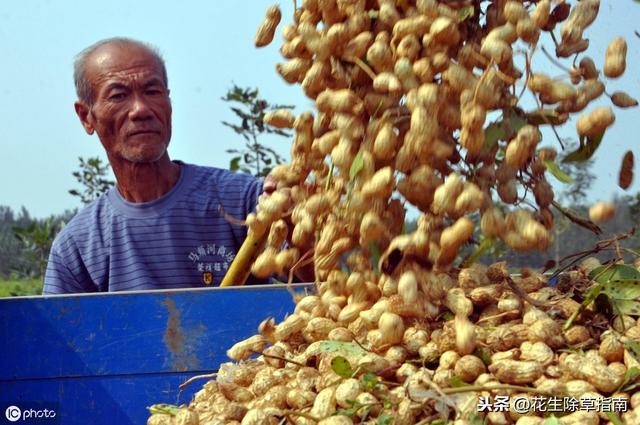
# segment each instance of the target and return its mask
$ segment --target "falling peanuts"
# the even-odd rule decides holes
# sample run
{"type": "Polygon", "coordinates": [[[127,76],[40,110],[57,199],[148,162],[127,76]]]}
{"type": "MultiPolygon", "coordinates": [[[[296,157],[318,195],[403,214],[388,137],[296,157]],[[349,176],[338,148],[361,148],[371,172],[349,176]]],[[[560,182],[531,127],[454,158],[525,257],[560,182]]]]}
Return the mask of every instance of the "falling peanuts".
{"type": "Polygon", "coordinates": [[[362,102],[354,92],[348,89],[334,90],[327,89],[320,93],[316,99],[316,104],[320,112],[337,112],[352,113],[356,114],[362,111],[363,106],[362,102]]]}
{"type": "Polygon", "coordinates": [[[372,44],[374,39],[372,33],[368,31],[364,31],[349,41],[345,47],[342,56],[345,60],[354,61],[355,59],[359,59],[366,55],[367,51],[372,44]]]}
{"type": "Polygon", "coordinates": [[[630,96],[626,93],[621,91],[616,91],[611,96],[611,100],[614,105],[623,108],[628,108],[638,106],[638,101],[634,98],[630,96]]]}
{"type": "Polygon", "coordinates": [[[504,217],[501,211],[496,207],[492,207],[487,210],[482,214],[481,221],[481,230],[484,235],[488,237],[498,237],[502,235],[505,230],[505,224],[504,217]]]}
{"type": "Polygon", "coordinates": [[[390,72],[382,72],[376,76],[373,82],[373,88],[377,91],[383,93],[391,93],[391,94],[400,92],[402,89],[402,84],[396,75],[390,72]]]}
{"type": "Polygon", "coordinates": [[[572,44],[581,40],[585,29],[594,21],[598,13],[600,4],[600,0],[583,0],[575,4],[568,19],[563,24],[561,28],[562,43],[563,45],[572,44]]]}
{"type": "Polygon", "coordinates": [[[295,58],[284,64],[277,64],[276,67],[277,72],[282,76],[285,81],[291,84],[295,83],[302,82],[307,72],[310,68],[313,62],[309,59],[295,58]]]}
{"type": "Polygon", "coordinates": [[[393,169],[390,167],[386,167],[377,171],[363,186],[361,192],[364,197],[373,198],[385,198],[391,195],[395,185],[395,180],[393,174],[393,169]]]}
{"type": "Polygon", "coordinates": [[[603,70],[606,77],[613,78],[618,78],[625,72],[626,64],[627,42],[621,37],[615,37],[607,48],[605,56],[605,62],[603,70]]]}
{"type": "Polygon", "coordinates": [[[453,19],[445,16],[440,16],[433,21],[429,30],[429,34],[433,37],[435,41],[444,45],[453,45],[457,43],[460,37],[456,23],[453,19]]]}
{"type": "Polygon", "coordinates": [[[540,0],[536,5],[535,10],[531,14],[531,18],[534,22],[538,28],[543,29],[547,24],[549,19],[550,13],[550,0],[540,0]]]}
{"type": "MultiPolygon", "coordinates": [[[[626,341],[640,338],[637,316],[625,316],[609,321],[590,307],[577,314],[597,262],[568,272],[552,287],[543,275],[523,267],[521,276],[512,276],[505,262],[486,267],[472,261],[485,249],[503,243],[510,251],[548,250],[553,232],[555,196],[548,175],[558,175],[555,165],[566,156],[565,146],[557,145],[552,129],[562,138],[563,124],[574,118],[582,144],[589,148],[616,121],[612,109],[637,107],[632,88],[610,86],[626,69],[626,42],[618,37],[608,47],[604,65],[590,52],[573,57],[589,48],[589,27],[599,11],[599,0],[481,0],[477,2],[446,0],[299,0],[290,23],[282,27],[282,62],[276,70],[288,84],[299,84],[317,112],[270,111],[264,118],[265,125],[293,130],[290,163],[271,169],[279,189],[271,196],[260,196],[256,211],[245,218],[251,237],[263,236],[265,245],[250,268],[257,276],[286,278],[303,267],[313,269],[316,293],[298,299],[294,312],[283,321],[263,320],[256,336],[235,344],[227,354],[238,361],[222,367],[217,379],[206,383],[188,407],[179,407],[179,416],[153,415],[149,423],[175,422],[177,418],[210,425],[292,422],[308,425],[394,422],[403,425],[432,421],[436,414],[462,425],[481,397],[532,397],[536,394],[489,387],[507,384],[525,386],[542,394],[581,398],[622,395],[638,410],[640,400],[624,382],[631,369],[639,366],[626,341]],[[549,67],[533,57],[536,44],[553,45],[558,66],[549,67]],[[440,398],[437,389],[450,392],[457,378],[472,386],[467,392],[440,398]],[[418,209],[416,230],[402,230],[410,207],[418,209]],[[527,96],[536,102],[533,111],[526,103],[527,96]],[[576,318],[565,331],[563,321],[576,318]],[[565,288],[581,288],[570,295],[565,288]]],[[[482,415],[488,424],[541,424],[546,419],[532,409],[522,414],[513,410],[482,415]]],[[[594,411],[562,416],[571,423],[603,423],[610,419],[594,411]]],[[[633,163],[630,149],[623,160],[620,187],[631,186],[633,163]]],[[[591,209],[589,218],[598,222],[615,217],[614,205],[591,209]]],[[[277,23],[269,11],[260,35],[268,44],[277,23]]],[[[633,411],[620,416],[621,421],[633,422],[633,411]]]]}
{"type": "Polygon", "coordinates": [[[615,120],[615,116],[611,108],[605,107],[597,107],[589,114],[581,117],[576,124],[577,131],[579,136],[592,138],[601,136],[607,128],[612,125],[615,120]]]}
{"type": "Polygon", "coordinates": [[[519,130],[516,138],[511,141],[507,147],[505,155],[505,163],[509,166],[515,169],[519,169],[523,167],[525,163],[529,160],[535,151],[536,147],[540,140],[540,131],[535,127],[530,125],[526,125],[519,130]]]}
{"type": "Polygon", "coordinates": [[[387,71],[388,72],[392,70],[394,62],[392,52],[389,45],[390,41],[389,38],[389,34],[385,32],[381,32],[376,36],[374,41],[367,51],[366,56],[366,60],[373,68],[378,73],[387,71]]]}
{"type": "Polygon", "coordinates": [[[273,39],[275,31],[281,19],[281,13],[279,7],[274,4],[267,9],[266,16],[256,32],[254,43],[256,47],[263,47],[269,44],[273,39]]]}
{"type": "Polygon", "coordinates": [[[263,120],[264,123],[277,128],[286,128],[290,129],[293,128],[295,118],[289,109],[279,109],[277,110],[268,112],[264,115],[263,120]]]}
{"type": "Polygon", "coordinates": [[[435,214],[448,213],[453,213],[455,209],[455,203],[458,196],[464,189],[464,184],[460,176],[452,172],[447,178],[446,181],[437,188],[434,193],[433,202],[431,209],[435,214]]]}
{"type": "Polygon", "coordinates": [[[378,325],[382,338],[382,342],[386,344],[393,344],[398,343],[402,340],[405,330],[404,323],[402,317],[396,314],[388,312],[384,312],[379,319],[378,325]]]}
{"type": "Polygon", "coordinates": [[[443,230],[440,239],[440,252],[438,258],[438,264],[449,264],[455,257],[460,246],[468,240],[472,235],[474,227],[474,223],[467,217],[462,217],[456,221],[453,225],[443,230]]]}
{"type": "Polygon", "coordinates": [[[616,210],[614,204],[610,202],[598,202],[589,208],[589,216],[592,221],[596,222],[603,222],[607,221],[611,219],[615,216],[616,210]]]}

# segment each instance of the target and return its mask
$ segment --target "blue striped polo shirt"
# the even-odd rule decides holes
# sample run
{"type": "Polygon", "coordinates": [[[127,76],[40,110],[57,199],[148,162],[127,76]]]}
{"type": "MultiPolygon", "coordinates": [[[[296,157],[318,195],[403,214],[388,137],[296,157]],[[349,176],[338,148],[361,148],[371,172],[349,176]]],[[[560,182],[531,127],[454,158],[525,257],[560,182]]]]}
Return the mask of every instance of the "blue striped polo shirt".
{"type": "Polygon", "coordinates": [[[161,198],[147,203],[133,203],[126,201],[115,187],[80,211],[56,237],[51,250],[46,272],[43,293],[48,294],[158,289],[218,286],[246,236],[246,227],[228,221],[225,214],[242,221],[253,210],[262,191],[262,181],[250,176],[221,169],[181,163],[181,174],[175,186],[161,198]]]}

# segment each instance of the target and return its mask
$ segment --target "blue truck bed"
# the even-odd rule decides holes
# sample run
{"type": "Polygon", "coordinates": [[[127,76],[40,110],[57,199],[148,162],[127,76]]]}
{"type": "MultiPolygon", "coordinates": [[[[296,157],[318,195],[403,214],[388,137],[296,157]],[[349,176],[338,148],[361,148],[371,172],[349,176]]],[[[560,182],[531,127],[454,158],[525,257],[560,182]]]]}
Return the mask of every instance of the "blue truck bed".
{"type": "MultiPolygon", "coordinates": [[[[20,411],[23,418],[39,414],[41,418],[33,423],[88,424],[145,424],[148,413],[145,407],[156,403],[187,404],[193,395],[206,381],[196,381],[180,392],[178,386],[191,376],[215,372],[222,362],[228,361],[225,352],[234,343],[256,333],[258,324],[269,315],[280,320],[293,310],[294,302],[285,284],[254,287],[220,288],[36,297],[23,297],[0,299],[0,423],[20,411]],[[55,418],[43,410],[55,411],[55,418]]],[[[306,290],[310,286],[296,285],[296,291],[306,290]]]]}

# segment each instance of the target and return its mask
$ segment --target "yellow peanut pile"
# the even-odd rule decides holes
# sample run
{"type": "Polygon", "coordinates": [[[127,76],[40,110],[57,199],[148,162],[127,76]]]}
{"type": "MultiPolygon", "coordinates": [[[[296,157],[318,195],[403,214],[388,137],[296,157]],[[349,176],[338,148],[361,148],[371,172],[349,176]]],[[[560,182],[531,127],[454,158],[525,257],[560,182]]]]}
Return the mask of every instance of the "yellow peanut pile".
{"type": "MultiPolygon", "coordinates": [[[[250,269],[255,276],[288,275],[312,263],[318,292],[299,299],[294,312],[279,324],[266,318],[255,335],[230,347],[227,355],[238,363],[223,364],[217,380],[208,382],[176,415],[154,414],[148,424],[409,424],[448,420],[457,425],[477,423],[477,415],[488,424],[543,424],[542,412],[477,412],[479,397],[511,396],[624,397],[631,409],[621,417],[624,424],[640,424],[640,394],[617,393],[627,371],[638,364],[623,343],[640,337],[640,324],[627,315],[598,330],[581,314],[566,331],[562,326],[580,305],[548,284],[544,276],[530,271],[512,280],[504,264],[453,268],[461,248],[481,234],[519,251],[545,250],[551,241],[553,191],[546,179],[547,163],[556,159],[556,149],[542,146],[541,126],[562,125],[606,92],[596,62],[582,53],[589,47],[584,33],[597,16],[599,0],[583,0],[572,6],[562,1],[304,0],[294,12],[294,22],[282,26],[284,60],[275,69],[289,84],[299,84],[318,110],[293,116],[289,111],[272,111],[263,118],[268,125],[295,130],[290,163],[276,167],[272,174],[279,181],[276,193],[261,198],[255,213],[246,218],[250,234],[266,236],[266,246],[250,269]],[[556,32],[556,57],[578,56],[565,80],[533,70],[532,59],[542,34],[556,32]],[[403,233],[407,205],[420,211],[415,232],[403,233]],[[502,113],[499,135],[488,137],[487,124],[502,113]],[[536,101],[537,109],[526,112],[519,102],[525,92],[536,101]],[[349,377],[336,374],[335,361],[345,361],[353,372],[349,377]]],[[[598,107],[584,113],[575,126],[580,137],[597,138],[616,120],[611,107],[598,107]]],[[[603,56],[605,77],[618,78],[625,70],[626,42],[616,37],[603,56]]],[[[272,5],[256,35],[256,47],[270,43],[282,14],[272,5]]],[[[580,411],[562,417],[564,424],[605,424],[610,419],[601,412],[580,411]]],[[[612,103],[619,107],[633,107],[635,100],[622,91],[612,103]]],[[[570,280],[586,280],[586,268],[571,273],[570,280]]],[[[610,212],[591,212],[599,221],[610,212]]]]}

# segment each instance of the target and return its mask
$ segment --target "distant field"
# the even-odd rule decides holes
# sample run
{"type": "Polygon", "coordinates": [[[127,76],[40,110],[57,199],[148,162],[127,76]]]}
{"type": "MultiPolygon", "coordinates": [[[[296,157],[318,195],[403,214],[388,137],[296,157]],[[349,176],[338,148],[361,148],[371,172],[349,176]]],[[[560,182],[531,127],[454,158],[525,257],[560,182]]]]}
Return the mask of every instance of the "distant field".
{"type": "Polygon", "coordinates": [[[42,282],[40,279],[24,280],[6,280],[0,279],[0,297],[22,296],[29,295],[40,295],[42,291],[42,282]]]}

